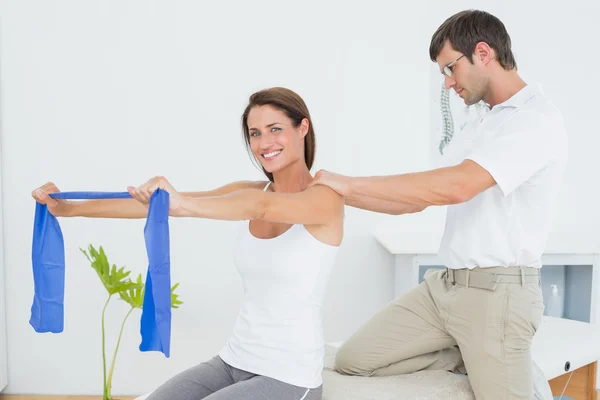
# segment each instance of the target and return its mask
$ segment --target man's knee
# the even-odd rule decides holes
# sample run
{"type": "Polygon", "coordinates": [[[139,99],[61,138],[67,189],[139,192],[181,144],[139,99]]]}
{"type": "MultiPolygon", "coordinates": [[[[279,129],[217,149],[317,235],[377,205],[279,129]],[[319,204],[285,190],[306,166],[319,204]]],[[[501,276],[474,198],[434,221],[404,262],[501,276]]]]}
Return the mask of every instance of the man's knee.
{"type": "Polygon", "coordinates": [[[338,373],[348,375],[368,375],[367,371],[360,368],[360,357],[357,351],[354,350],[351,345],[343,344],[339,349],[335,357],[335,369],[338,373]]]}

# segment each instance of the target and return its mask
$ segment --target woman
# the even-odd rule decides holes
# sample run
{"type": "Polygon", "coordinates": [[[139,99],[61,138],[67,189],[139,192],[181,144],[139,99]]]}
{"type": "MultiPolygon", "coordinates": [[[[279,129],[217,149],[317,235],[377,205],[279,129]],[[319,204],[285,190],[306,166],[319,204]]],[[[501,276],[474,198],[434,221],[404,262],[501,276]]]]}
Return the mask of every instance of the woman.
{"type": "Polygon", "coordinates": [[[188,400],[301,399],[306,400],[321,399],[324,344],[321,315],[321,307],[326,287],[343,234],[343,217],[344,201],[336,192],[323,185],[308,186],[313,178],[310,173],[315,153],[315,135],[309,112],[304,102],[296,93],[284,88],[272,88],[252,94],[242,118],[245,143],[269,179],[265,182],[235,182],[209,192],[178,193],[163,176],[154,178],[140,186],[127,188],[133,199],[95,200],[80,202],[57,201],[47,195],[58,190],[51,182],[32,192],[37,201],[47,205],[52,215],[112,218],[146,218],[150,196],[158,187],[170,192],[170,215],[175,216],[247,221],[239,239],[235,261],[243,281],[244,299],[231,337],[215,358],[177,374],[149,395],[148,400],[188,400]]]}

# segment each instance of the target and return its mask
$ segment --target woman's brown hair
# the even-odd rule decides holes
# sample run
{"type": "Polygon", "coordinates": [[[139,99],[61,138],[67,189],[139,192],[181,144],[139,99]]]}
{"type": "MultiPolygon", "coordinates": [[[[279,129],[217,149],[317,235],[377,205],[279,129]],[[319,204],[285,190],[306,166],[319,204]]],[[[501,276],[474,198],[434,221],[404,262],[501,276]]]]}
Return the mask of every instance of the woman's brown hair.
{"type": "MultiPolygon", "coordinates": [[[[304,140],[304,154],[306,165],[310,171],[314,161],[316,149],[315,137],[313,125],[307,106],[301,97],[296,93],[288,89],[280,87],[275,87],[262,90],[251,95],[247,106],[242,116],[242,124],[244,139],[249,153],[252,154],[250,150],[250,139],[249,130],[247,122],[249,113],[253,107],[269,105],[284,112],[292,121],[295,127],[298,127],[305,118],[309,120],[309,128],[304,140]]],[[[273,175],[265,170],[261,167],[263,171],[270,181],[273,181],[273,175]]]]}

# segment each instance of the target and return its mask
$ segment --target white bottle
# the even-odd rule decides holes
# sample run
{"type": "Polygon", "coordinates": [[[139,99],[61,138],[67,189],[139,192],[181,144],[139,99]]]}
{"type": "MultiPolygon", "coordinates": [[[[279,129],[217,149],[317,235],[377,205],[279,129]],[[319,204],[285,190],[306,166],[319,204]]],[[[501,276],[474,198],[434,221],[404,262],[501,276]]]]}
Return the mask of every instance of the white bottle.
{"type": "Polygon", "coordinates": [[[560,295],[558,289],[557,285],[551,285],[551,293],[546,306],[546,315],[553,317],[559,318],[563,318],[564,308],[564,304],[560,295]]]}

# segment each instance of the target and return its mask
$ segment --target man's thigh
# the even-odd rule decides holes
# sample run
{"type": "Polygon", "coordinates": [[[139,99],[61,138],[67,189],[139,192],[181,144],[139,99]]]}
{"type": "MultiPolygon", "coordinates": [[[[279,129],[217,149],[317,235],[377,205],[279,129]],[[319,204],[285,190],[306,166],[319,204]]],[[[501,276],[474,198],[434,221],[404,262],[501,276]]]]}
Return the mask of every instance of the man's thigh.
{"type": "MultiPolygon", "coordinates": [[[[460,358],[458,351],[450,351],[456,343],[445,330],[443,326],[443,318],[440,314],[440,304],[436,304],[432,291],[443,291],[445,283],[443,277],[444,271],[437,271],[430,275],[427,280],[406,294],[389,303],[358,330],[339,350],[336,357],[336,371],[347,374],[372,376],[377,375],[392,375],[412,372],[423,369],[454,369],[460,358]]],[[[443,296],[436,292],[436,297],[443,296]]]]}
{"type": "Polygon", "coordinates": [[[531,356],[531,345],[533,337],[541,321],[543,310],[543,300],[539,284],[499,284],[494,291],[475,288],[456,287],[456,294],[451,308],[447,328],[459,345],[473,390],[477,399],[531,399],[533,395],[533,366],[531,356]]]}

